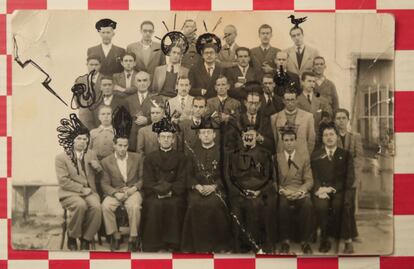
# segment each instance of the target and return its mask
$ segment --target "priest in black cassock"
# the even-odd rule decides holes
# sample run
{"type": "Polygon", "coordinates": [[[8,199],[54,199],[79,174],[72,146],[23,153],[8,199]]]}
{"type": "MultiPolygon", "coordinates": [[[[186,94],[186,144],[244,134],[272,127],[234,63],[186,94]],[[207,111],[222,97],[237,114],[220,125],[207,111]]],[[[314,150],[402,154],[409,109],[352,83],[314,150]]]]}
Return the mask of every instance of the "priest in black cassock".
{"type": "Polygon", "coordinates": [[[249,125],[242,128],[242,147],[231,154],[229,159],[226,179],[230,197],[230,202],[232,210],[240,221],[241,225],[235,225],[234,228],[236,240],[236,252],[242,252],[257,251],[261,249],[271,254],[275,250],[277,222],[276,216],[277,204],[276,198],[277,194],[276,175],[270,153],[257,146],[256,139],[258,134],[254,126],[249,125]],[[246,232],[241,229],[242,225],[246,232]]]}
{"type": "Polygon", "coordinates": [[[220,168],[221,163],[219,146],[215,142],[215,138],[216,134],[214,129],[218,128],[209,116],[201,119],[201,124],[197,127],[199,141],[190,152],[188,162],[188,177],[187,181],[188,195],[188,205],[185,217],[183,231],[182,250],[186,252],[215,252],[217,253],[230,251],[232,244],[232,238],[230,222],[230,217],[225,202],[224,189],[221,177],[220,168]]]}
{"type": "Polygon", "coordinates": [[[158,251],[178,251],[180,247],[182,225],[185,212],[185,188],[186,166],[184,154],[173,149],[174,135],[176,128],[168,115],[160,121],[153,124],[153,131],[158,134],[159,150],[152,152],[145,157],[143,176],[144,180],[143,187],[145,197],[143,205],[143,233],[142,243],[143,251],[155,252],[158,251]]]}

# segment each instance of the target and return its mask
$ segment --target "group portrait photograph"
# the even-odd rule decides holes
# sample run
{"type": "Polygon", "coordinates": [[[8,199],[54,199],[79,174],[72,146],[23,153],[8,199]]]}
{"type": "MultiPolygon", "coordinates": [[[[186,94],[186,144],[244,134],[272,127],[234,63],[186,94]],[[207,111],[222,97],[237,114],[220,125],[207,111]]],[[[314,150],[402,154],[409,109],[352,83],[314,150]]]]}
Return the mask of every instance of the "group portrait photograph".
{"type": "Polygon", "coordinates": [[[105,251],[118,252],[313,255],[387,255],[393,252],[394,237],[393,218],[394,124],[394,17],[385,14],[254,12],[78,11],[18,11],[12,17],[13,51],[13,72],[12,125],[13,129],[12,248],[64,251],[105,251]]]}

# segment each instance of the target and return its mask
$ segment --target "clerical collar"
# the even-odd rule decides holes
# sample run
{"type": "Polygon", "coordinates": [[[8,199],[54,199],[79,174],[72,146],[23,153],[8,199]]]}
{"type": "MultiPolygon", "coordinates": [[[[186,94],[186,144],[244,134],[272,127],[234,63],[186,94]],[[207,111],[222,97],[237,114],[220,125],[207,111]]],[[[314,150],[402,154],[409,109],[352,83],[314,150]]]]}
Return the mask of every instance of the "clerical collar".
{"type": "Polygon", "coordinates": [[[172,146],[167,149],[163,149],[165,148],[160,147],[160,150],[164,152],[168,152],[172,150],[172,146]]]}
{"type": "Polygon", "coordinates": [[[214,147],[215,143],[214,142],[209,145],[206,145],[202,144],[202,146],[201,144],[202,148],[206,149],[210,149],[214,147]]]}
{"type": "Polygon", "coordinates": [[[297,113],[297,109],[295,109],[295,110],[291,112],[286,109],[285,108],[285,113],[289,115],[293,115],[297,113]]]}

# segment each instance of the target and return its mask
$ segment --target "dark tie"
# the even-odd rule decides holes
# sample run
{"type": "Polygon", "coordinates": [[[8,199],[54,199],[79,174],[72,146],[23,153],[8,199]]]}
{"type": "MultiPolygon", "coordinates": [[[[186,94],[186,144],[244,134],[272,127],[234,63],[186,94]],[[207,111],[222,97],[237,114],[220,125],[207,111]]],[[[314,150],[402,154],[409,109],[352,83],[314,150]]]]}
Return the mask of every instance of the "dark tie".
{"type": "Polygon", "coordinates": [[[127,78],[128,80],[131,76],[131,73],[127,73],[127,78]]]}
{"type": "Polygon", "coordinates": [[[291,155],[289,155],[288,160],[288,167],[290,168],[293,162],[291,159],[291,155]]]}
{"type": "Polygon", "coordinates": [[[331,162],[333,159],[333,155],[332,150],[329,150],[328,153],[328,158],[331,162]]]}
{"type": "Polygon", "coordinates": [[[308,93],[307,97],[309,104],[313,103],[311,101],[311,95],[309,94],[308,93]]]}
{"type": "Polygon", "coordinates": [[[214,68],[210,67],[209,66],[208,71],[210,78],[212,75],[212,69],[214,68]]]}
{"type": "Polygon", "coordinates": [[[174,73],[174,65],[171,65],[171,73],[174,73]]]}
{"type": "Polygon", "coordinates": [[[181,107],[182,113],[184,111],[185,107],[185,97],[182,97],[181,100],[181,107]]]}

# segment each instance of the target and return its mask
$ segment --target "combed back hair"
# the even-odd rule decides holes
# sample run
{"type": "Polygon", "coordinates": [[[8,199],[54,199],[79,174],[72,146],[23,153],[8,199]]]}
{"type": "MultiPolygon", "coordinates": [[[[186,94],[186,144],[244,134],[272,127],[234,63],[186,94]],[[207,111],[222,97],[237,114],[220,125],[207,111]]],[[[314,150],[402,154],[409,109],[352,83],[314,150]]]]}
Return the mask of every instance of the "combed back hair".
{"type": "Polygon", "coordinates": [[[89,62],[91,60],[97,60],[100,64],[102,61],[102,60],[100,56],[96,55],[91,55],[87,57],[87,62],[89,62]]]}
{"type": "Polygon", "coordinates": [[[262,83],[264,80],[264,78],[269,78],[273,80],[274,83],[274,78],[272,74],[267,74],[269,73],[265,74],[264,74],[262,78],[262,83]]]}
{"type": "Polygon", "coordinates": [[[221,79],[225,78],[227,83],[228,84],[229,84],[229,80],[228,79],[225,75],[221,74],[217,77],[217,78],[215,82],[215,85],[219,79],[221,79]]]}
{"type": "Polygon", "coordinates": [[[147,25],[151,25],[153,29],[155,28],[153,22],[149,20],[146,20],[142,22],[140,26],[140,29],[142,29],[144,25],[149,24],[147,25]]]}
{"type": "Polygon", "coordinates": [[[113,82],[113,78],[110,76],[102,76],[100,80],[101,81],[105,80],[109,80],[113,82]]]}
{"type": "Polygon", "coordinates": [[[247,51],[249,58],[251,55],[250,54],[250,50],[246,47],[238,47],[235,52],[236,56],[238,56],[238,52],[241,51],[247,51]]]}
{"type": "Polygon", "coordinates": [[[183,24],[183,28],[187,23],[194,23],[196,26],[196,21],[192,19],[186,19],[183,24]]]}
{"type": "Polygon", "coordinates": [[[205,107],[207,105],[207,101],[206,98],[205,98],[201,96],[197,96],[193,98],[193,103],[192,101],[193,105],[195,101],[204,101],[205,107]]]}
{"type": "Polygon", "coordinates": [[[306,77],[310,76],[311,77],[316,77],[315,73],[308,71],[304,71],[306,72],[303,72],[301,76],[301,80],[303,81],[307,78],[306,77]]]}
{"type": "Polygon", "coordinates": [[[337,114],[340,113],[344,113],[348,119],[348,120],[350,119],[350,115],[349,111],[343,108],[338,108],[335,112],[335,118],[337,114]]]}
{"type": "Polygon", "coordinates": [[[259,27],[258,32],[259,34],[261,30],[264,29],[270,29],[272,33],[272,27],[268,24],[263,24],[259,27]]]}
{"type": "Polygon", "coordinates": [[[324,57],[320,56],[316,56],[315,58],[314,56],[313,63],[315,63],[315,61],[319,59],[323,60],[324,64],[326,62],[324,57]]]}
{"type": "Polygon", "coordinates": [[[182,80],[189,80],[190,86],[191,84],[191,82],[188,76],[186,75],[181,75],[183,76],[178,76],[176,84],[178,85],[179,81],[182,80]]]}
{"type": "Polygon", "coordinates": [[[100,105],[98,108],[98,115],[99,115],[102,109],[107,108],[111,110],[111,115],[112,113],[112,107],[107,105],[100,105]]]}
{"type": "Polygon", "coordinates": [[[298,26],[298,27],[295,26],[291,28],[289,32],[290,36],[292,32],[293,31],[297,29],[299,29],[301,32],[303,36],[304,33],[303,28],[302,28],[298,26]]]}
{"type": "Polygon", "coordinates": [[[126,52],[122,55],[121,60],[122,61],[123,60],[125,56],[131,56],[134,60],[135,62],[136,60],[136,55],[133,53],[126,52]]]}

